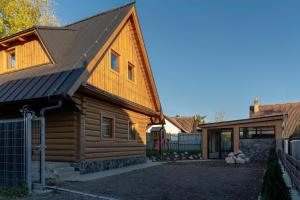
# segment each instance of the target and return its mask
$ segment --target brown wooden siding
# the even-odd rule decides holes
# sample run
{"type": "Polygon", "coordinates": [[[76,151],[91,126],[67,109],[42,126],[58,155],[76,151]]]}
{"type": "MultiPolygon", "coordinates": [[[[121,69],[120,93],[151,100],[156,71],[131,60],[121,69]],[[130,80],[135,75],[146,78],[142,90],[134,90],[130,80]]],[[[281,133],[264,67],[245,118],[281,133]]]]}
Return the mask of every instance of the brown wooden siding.
{"type": "MultiPolygon", "coordinates": [[[[46,122],[46,153],[46,161],[54,161],[75,162],[79,160],[78,150],[77,146],[81,146],[80,145],[77,140],[78,134],[80,134],[80,130],[78,126],[80,116],[79,112],[70,107],[65,107],[65,106],[61,109],[55,110],[47,112],[45,116],[46,122]]],[[[24,105],[20,105],[8,106],[0,108],[0,119],[8,119],[23,118],[19,110],[24,105]]],[[[37,123],[33,123],[32,148],[33,146],[33,158],[38,160],[38,150],[37,146],[39,143],[40,136],[39,131],[39,127],[37,123]]],[[[39,105],[34,110],[38,116],[40,108],[47,106],[45,105],[39,105]]],[[[29,108],[33,108],[35,106],[29,106],[29,108]]]]}
{"type": "Polygon", "coordinates": [[[146,136],[146,129],[149,122],[149,117],[120,107],[109,103],[86,96],[81,96],[77,93],[74,98],[77,103],[81,104],[82,108],[83,117],[83,122],[80,124],[85,128],[81,129],[84,131],[84,144],[81,141],[83,154],[82,159],[87,160],[97,160],[127,158],[129,157],[144,156],[145,154],[146,136]],[[115,128],[114,135],[113,139],[109,140],[101,139],[101,115],[106,115],[113,116],[115,121],[115,128]],[[134,142],[128,139],[128,124],[129,120],[137,124],[138,133],[137,138],[134,142]]]}
{"type": "Polygon", "coordinates": [[[149,108],[155,110],[155,105],[153,96],[151,94],[149,81],[146,75],[145,69],[146,67],[144,64],[139,42],[136,35],[137,34],[132,21],[128,19],[128,21],[121,31],[109,50],[107,51],[102,60],[97,67],[88,80],[88,83],[115,95],[122,97],[149,108]],[[112,70],[110,66],[110,58],[111,50],[119,55],[119,72],[112,70]],[[134,74],[135,81],[128,80],[128,70],[127,72],[128,63],[131,63],[134,67],[134,74]]]}
{"type": "Polygon", "coordinates": [[[24,42],[16,42],[14,43],[10,46],[6,48],[1,48],[0,51],[0,74],[12,71],[14,71],[34,66],[42,64],[50,63],[50,60],[44,50],[41,44],[36,36],[31,36],[24,42]],[[7,66],[7,50],[11,50],[9,49],[15,49],[16,57],[16,67],[12,69],[8,69],[7,66]]]}
{"type": "Polygon", "coordinates": [[[57,161],[74,162],[78,160],[77,148],[78,144],[77,145],[78,124],[78,116],[76,112],[71,110],[57,110],[59,111],[54,111],[46,115],[46,144],[47,148],[46,153],[46,159],[49,161],[57,161]]]}

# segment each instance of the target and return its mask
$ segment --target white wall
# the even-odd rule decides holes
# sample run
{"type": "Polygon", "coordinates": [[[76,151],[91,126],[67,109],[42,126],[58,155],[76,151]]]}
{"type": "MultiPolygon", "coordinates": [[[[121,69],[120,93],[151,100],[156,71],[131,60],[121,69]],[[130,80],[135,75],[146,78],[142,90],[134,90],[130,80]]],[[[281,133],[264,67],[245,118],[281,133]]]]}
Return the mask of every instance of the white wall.
{"type": "MultiPolygon", "coordinates": [[[[165,123],[164,127],[166,131],[166,133],[171,134],[176,134],[181,133],[181,130],[174,125],[169,121],[166,119],[165,118],[165,121],[166,125],[165,123]]],[[[147,133],[150,133],[152,127],[161,127],[161,125],[154,125],[150,126],[147,130],[147,133]]]]}

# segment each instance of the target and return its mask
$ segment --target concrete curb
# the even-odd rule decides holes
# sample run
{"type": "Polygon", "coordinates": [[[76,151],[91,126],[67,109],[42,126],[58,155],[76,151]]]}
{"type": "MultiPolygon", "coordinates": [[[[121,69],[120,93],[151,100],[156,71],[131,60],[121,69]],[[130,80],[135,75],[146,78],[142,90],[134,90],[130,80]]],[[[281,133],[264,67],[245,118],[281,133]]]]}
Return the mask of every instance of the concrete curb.
{"type": "Polygon", "coordinates": [[[161,162],[157,162],[147,161],[146,163],[137,165],[134,165],[126,167],[113,169],[105,171],[98,172],[87,174],[77,175],[61,179],[61,180],[66,181],[75,181],[82,182],[91,181],[97,179],[111,176],[134,171],[137,170],[143,169],[160,165],[163,163],[161,162]]]}
{"type": "Polygon", "coordinates": [[[291,179],[289,175],[285,170],[281,161],[280,160],[278,161],[281,168],[283,174],[283,178],[286,185],[290,190],[290,192],[292,200],[300,200],[300,195],[298,191],[293,187],[291,179]]]}

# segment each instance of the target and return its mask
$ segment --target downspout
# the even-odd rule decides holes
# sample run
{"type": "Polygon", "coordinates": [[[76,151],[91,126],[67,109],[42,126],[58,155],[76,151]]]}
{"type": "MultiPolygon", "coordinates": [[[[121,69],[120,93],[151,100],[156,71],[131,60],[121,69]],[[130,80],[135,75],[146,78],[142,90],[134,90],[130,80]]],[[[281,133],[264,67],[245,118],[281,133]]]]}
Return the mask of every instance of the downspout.
{"type": "Polygon", "coordinates": [[[41,184],[42,188],[45,188],[46,184],[45,183],[45,162],[46,158],[45,153],[46,149],[45,138],[45,112],[59,108],[62,106],[62,100],[59,100],[57,105],[46,107],[45,107],[40,110],[41,128],[41,133],[40,138],[41,136],[40,143],[40,157],[41,161],[40,165],[41,175],[41,184]]]}

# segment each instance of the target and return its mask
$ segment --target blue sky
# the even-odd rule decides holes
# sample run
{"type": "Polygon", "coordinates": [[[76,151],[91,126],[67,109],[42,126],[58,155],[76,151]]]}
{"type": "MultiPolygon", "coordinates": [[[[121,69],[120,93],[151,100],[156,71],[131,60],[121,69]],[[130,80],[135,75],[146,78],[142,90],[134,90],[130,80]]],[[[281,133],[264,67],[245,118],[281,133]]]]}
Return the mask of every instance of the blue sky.
{"type": "MultiPolygon", "coordinates": [[[[263,104],[300,101],[300,11],[300,0],[250,0],[246,1],[234,0],[163,0],[137,0],[137,10],[150,60],[154,74],[164,112],[169,115],[191,115],[196,114],[207,115],[209,121],[214,119],[215,113],[222,110],[226,113],[226,120],[248,117],[249,106],[257,96],[263,104]]],[[[57,15],[63,25],[95,14],[101,11],[119,6],[129,2],[128,0],[56,0],[57,15]]]]}

